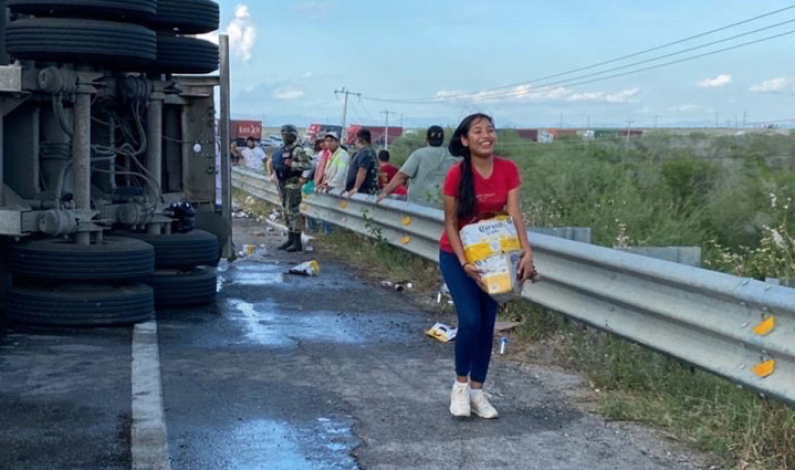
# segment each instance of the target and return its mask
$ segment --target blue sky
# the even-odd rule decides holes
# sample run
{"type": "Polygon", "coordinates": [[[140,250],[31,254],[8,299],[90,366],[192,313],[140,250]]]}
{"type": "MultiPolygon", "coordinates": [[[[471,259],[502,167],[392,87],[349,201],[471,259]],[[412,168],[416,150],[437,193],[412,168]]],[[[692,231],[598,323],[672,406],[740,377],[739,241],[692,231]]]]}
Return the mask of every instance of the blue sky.
{"type": "MultiPolygon", "coordinates": [[[[510,88],[514,95],[497,100],[485,90],[565,71],[625,55],[789,6],[791,1],[681,0],[567,0],[558,2],[527,0],[463,0],[403,1],[347,0],[277,2],[221,0],[222,32],[229,32],[233,43],[233,117],[262,117],[268,126],[285,121],[339,123],[343,105],[333,90],[343,87],[370,97],[439,102],[439,96],[452,93],[458,98],[442,100],[443,104],[386,103],[351,97],[348,122],[382,124],[384,110],[394,111],[393,123],[402,116],[407,127],[435,123],[452,124],[469,112],[483,110],[493,114],[500,126],[557,126],[562,119],[565,126],[623,125],[629,120],[640,126],[664,125],[707,124],[745,118],[750,123],[795,117],[795,73],[792,57],[795,46],[795,34],[755,45],[643,73],[578,86],[533,84],[523,88],[510,88]]],[[[608,67],[613,67],[709,42],[795,18],[794,9],[722,32],[608,67]]],[[[795,22],[771,30],[668,59],[672,60],[794,30],[795,22]]],[[[595,69],[561,78],[569,78],[602,70],[595,69]]]]}

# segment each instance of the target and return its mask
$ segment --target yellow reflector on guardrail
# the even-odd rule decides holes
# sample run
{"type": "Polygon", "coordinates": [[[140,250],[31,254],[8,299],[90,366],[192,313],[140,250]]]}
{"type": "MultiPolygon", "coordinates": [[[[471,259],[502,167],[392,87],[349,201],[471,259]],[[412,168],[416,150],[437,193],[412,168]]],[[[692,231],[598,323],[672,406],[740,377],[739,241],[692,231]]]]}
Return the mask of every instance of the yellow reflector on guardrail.
{"type": "Polygon", "coordinates": [[[775,369],[775,360],[769,360],[759,364],[752,369],[755,375],[762,378],[766,378],[770,376],[774,373],[775,369]]]}
{"type": "Polygon", "coordinates": [[[753,330],[756,334],[760,336],[764,336],[768,335],[774,331],[776,326],[776,321],[774,316],[770,316],[762,322],[753,328],[753,330]]]}

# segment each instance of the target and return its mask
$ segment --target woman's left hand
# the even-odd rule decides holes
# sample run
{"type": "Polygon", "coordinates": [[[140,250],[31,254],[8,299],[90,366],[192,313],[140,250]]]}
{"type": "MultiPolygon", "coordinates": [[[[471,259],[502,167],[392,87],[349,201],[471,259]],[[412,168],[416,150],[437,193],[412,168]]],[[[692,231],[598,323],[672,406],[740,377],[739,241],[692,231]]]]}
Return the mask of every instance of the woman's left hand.
{"type": "Polygon", "coordinates": [[[518,272],[519,279],[521,283],[523,283],[531,278],[534,270],[534,266],[533,262],[532,255],[529,251],[525,251],[519,263],[518,272]]]}

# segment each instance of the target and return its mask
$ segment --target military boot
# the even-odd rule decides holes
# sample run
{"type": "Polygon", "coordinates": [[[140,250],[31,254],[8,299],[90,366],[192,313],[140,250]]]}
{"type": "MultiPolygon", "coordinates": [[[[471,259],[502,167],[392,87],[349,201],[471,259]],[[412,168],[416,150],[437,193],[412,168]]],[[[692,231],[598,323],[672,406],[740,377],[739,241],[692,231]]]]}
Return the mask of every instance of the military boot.
{"type": "Polygon", "coordinates": [[[295,232],[294,234],[290,233],[293,237],[293,244],[286,249],[287,252],[303,252],[302,239],[302,232],[295,232]]]}
{"type": "Polygon", "coordinates": [[[282,251],[288,250],[288,248],[292,247],[294,244],[294,234],[293,232],[289,232],[287,241],[281,245],[277,246],[277,250],[282,251]]]}

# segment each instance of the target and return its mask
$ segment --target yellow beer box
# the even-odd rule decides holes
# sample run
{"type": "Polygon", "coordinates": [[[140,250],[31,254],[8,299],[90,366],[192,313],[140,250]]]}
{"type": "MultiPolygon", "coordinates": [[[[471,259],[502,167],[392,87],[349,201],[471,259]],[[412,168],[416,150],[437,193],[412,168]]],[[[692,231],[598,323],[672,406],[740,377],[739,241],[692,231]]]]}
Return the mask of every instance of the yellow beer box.
{"type": "Polygon", "coordinates": [[[460,234],[465,253],[468,261],[473,263],[485,260],[493,256],[521,250],[520,242],[512,218],[508,216],[499,216],[465,226],[460,230],[460,234]]]}
{"type": "Polygon", "coordinates": [[[510,253],[496,255],[480,261],[472,263],[483,273],[481,277],[484,291],[491,295],[496,295],[514,293],[518,288],[518,283],[517,274],[519,261],[521,260],[521,251],[514,251],[510,253]]]}
{"type": "Polygon", "coordinates": [[[483,288],[489,295],[496,295],[513,293],[518,288],[517,275],[518,264],[521,258],[521,245],[512,218],[506,215],[502,215],[465,226],[459,231],[468,262],[474,264],[482,273],[483,288]]]}

